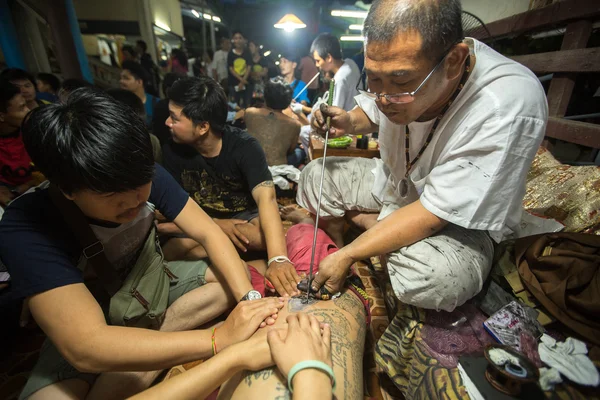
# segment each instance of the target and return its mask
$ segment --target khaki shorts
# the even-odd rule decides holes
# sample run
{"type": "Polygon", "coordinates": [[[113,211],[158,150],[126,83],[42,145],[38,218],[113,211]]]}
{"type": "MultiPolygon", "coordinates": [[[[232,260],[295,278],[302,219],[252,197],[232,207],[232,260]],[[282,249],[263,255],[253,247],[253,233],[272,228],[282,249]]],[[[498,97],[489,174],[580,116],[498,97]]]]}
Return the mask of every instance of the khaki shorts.
{"type": "MultiPolygon", "coordinates": [[[[92,386],[99,374],[82,373],[69,364],[58,351],[51,341],[48,338],[43,345],[41,350],[39,359],[34,368],[26,384],[18,399],[26,399],[34,393],[43,388],[61,381],[71,379],[80,379],[85,381],[92,386]]],[[[209,265],[204,261],[175,261],[168,263],[169,269],[178,279],[172,280],[169,295],[169,306],[180,297],[189,292],[206,284],[205,276],[209,265]]]]}

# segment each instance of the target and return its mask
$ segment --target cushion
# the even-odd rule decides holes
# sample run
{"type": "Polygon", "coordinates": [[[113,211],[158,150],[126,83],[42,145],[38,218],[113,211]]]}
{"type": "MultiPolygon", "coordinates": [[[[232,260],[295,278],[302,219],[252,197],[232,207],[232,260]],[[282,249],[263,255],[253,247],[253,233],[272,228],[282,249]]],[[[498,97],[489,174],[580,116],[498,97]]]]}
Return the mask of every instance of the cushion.
{"type": "Polygon", "coordinates": [[[565,232],[578,232],[600,234],[600,172],[600,167],[594,166],[571,166],[562,164],[554,158],[548,149],[540,147],[533,162],[527,178],[526,193],[523,202],[524,208],[530,213],[555,219],[565,225],[565,232]]]}

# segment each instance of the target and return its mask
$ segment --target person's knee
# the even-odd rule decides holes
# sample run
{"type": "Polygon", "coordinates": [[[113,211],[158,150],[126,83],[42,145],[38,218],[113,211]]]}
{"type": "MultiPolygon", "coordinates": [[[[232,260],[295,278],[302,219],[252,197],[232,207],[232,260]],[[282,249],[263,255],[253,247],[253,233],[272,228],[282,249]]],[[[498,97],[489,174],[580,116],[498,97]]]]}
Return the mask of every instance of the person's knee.
{"type": "Polygon", "coordinates": [[[437,242],[422,241],[388,255],[386,262],[389,275],[395,295],[401,302],[419,307],[438,310],[451,311],[479,293],[490,270],[493,256],[493,245],[483,251],[475,251],[464,246],[444,246],[437,242]]]}

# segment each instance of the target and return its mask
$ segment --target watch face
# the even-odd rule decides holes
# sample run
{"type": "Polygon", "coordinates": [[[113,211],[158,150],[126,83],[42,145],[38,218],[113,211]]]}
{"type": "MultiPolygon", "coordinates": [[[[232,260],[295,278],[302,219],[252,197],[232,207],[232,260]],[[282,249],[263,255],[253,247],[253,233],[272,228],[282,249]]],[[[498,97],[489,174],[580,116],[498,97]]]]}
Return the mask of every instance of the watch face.
{"type": "Polygon", "coordinates": [[[248,300],[255,300],[260,299],[262,298],[261,293],[255,290],[251,290],[247,295],[248,300]]]}

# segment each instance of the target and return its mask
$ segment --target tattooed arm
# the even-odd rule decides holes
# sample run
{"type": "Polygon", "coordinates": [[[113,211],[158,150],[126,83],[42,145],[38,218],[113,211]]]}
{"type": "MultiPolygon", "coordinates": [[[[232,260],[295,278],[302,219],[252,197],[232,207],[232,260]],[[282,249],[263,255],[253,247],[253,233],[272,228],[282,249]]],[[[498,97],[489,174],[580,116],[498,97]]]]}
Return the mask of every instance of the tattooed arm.
{"type": "MultiPolygon", "coordinates": [[[[301,299],[292,298],[279,314],[275,326],[284,323],[288,314],[302,311],[314,316],[321,322],[330,324],[331,330],[331,350],[337,384],[335,395],[336,399],[363,399],[363,355],[366,330],[366,315],[364,307],[360,300],[352,293],[347,291],[338,299],[331,301],[312,301],[307,305],[302,303],[301,299]]],[[[273,367],[256,372],[242,372],[237,374],[229,381],[221,387],[218,399],[274,399],[278,400],[291,399],[291,395],[287,388],[287,377],[283,377],[274,366],[273,367]]]]}
{"type": "MultiPolygon", "coordinates": [[[[261,230],[264,235],[269,259],[279,256],[283,256],[287,257],[287,250],[286,241],[281,220],[273,181],[265,181],[255,186],[252,191],[252,195],[258,206],[260,226],[261,230]]],[[[266,276],[273,284],[278,293],[282,295],[293,295],[298,293],[296,285],[300,280],[293,265],[288,262],[273,262],[267,271],[266,276]]]]}

